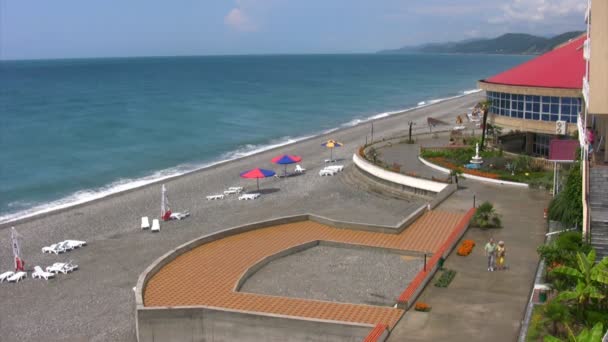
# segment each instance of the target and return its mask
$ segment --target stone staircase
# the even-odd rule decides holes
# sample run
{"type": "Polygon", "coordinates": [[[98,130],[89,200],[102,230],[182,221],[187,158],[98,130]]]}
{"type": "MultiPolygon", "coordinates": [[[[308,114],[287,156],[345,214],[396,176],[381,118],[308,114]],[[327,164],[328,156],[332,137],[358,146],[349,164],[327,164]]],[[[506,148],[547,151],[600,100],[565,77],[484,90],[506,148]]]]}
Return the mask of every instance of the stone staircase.
{"type": "Polygon", "coordinates": [[[597,261],[608,256],[608,167],[595,167],[590,169],[590,195],[589,200],[591,220],[591,242],[597,253],[597,261]]]}

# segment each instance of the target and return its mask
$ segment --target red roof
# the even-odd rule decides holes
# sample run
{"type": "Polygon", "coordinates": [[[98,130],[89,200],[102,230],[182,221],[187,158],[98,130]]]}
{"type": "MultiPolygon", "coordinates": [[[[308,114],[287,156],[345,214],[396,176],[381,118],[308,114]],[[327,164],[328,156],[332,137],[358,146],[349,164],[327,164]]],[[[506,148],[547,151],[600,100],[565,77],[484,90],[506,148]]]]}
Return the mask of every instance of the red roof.
{"type": "Polygon", "coordinates": [[[572,161],[576,160],[576,152],[579,145],[579,140],[563,140],[553,139],[550,141],[549,152],[549,160],[554,161],[572,161]]]}
{"type": "Polygon", "coordinates": [[[576,89],[581,89],[583,76],[585,75],[585,62],[583,56],[583,44],[586,36],[582,36],[555,49],[506,71],[484,80],[485,82],[490,83],[523,86],[576,89]]]}

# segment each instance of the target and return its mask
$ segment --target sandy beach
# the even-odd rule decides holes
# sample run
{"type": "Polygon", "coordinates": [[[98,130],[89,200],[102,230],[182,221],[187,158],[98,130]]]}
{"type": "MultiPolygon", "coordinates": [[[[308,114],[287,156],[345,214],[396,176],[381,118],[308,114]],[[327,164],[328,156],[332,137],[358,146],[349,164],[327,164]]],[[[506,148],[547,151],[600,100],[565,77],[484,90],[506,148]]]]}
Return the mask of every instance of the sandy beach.
{"type": "MultiPolygon", "coordinates": [[[[133,289],[139,275],[150,264],[168,250],[202,235],[241,224],[295,214],[311,213],[339,220],[394,225],[426,200],[419,198],[403,199],[359,190],[350,174],[352,153],[369,138],[371,123],[365,123],[215,166],[165,181],[173,211],[189,210],[192,216],[184,220],[162,223],[161,233],[155,234],[140,229],[140,217],[158,218],[160,210],[160,184],[154,184],[56,212],[0,225],[0,273],[12,268],[12,253],[10,247],[10,227],[14,226],[22,236],[22,253],[29,269],[36,265],[45,267],[59,261],[72,260],[81,267],[79,271],[49,281],[28,279],[18,284],[0,284],[0,335],[3,341],[46,340],[135,341],[134,298],[133,289]],[[230,186],[242,186],[249,190],[255,190],[255,180],[239,179],[239,172],[256,167],[272,169],[280,173],[284,167],[270,163],[270,158],[283,153],[296,154],[304,157],[301,165],[308,170],[307,174],[283,179],[272,178],[260,180],[261,198],[253,201],[238,201],[235,196],[216,201],[206,201],[205,196],[220,193],[230,186]],[[330,152],[319,145],[330,137],[342,142],[345,146],[334,150],[334,154],[346,168],[343,174],[332,177],[319,177],[318,172],[330,152]],[[89,246],[57,256],[41,253],[41,247],[67,239],[87,240],[89,246]]],[[[483,98],[483,93],[475,93],[374,121],[374,138],[407,134],[408,122],[414,120],[414,133],[429,132],[425,119],[430,116],[453,124],[457,115],[464,113],[483,98]]],[[[440,126],[437,130],[447,130],[452,126],[440,126]]]]}

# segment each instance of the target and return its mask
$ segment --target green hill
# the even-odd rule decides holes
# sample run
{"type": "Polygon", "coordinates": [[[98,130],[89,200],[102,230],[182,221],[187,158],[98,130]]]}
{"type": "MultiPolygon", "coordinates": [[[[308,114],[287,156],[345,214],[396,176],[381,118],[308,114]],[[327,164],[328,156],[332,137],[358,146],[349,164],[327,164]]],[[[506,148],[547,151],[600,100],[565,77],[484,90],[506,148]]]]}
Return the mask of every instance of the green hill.
{"type": "Polygon", "coordinates": [[[493,39],[483,39],[469,40],[457,42],[437,43],[426,44],[417,46],[404,47],[399,49],[378,51],[378,53],[390,54],[407,53],[473,53],[496,54],[541,54],[550,50],[556,46],[565,42],[582,34],[582,31],[574,31],[561,34],[551,38],[546,38],[527,34],[515,33],[508,33],[493,39]]]}

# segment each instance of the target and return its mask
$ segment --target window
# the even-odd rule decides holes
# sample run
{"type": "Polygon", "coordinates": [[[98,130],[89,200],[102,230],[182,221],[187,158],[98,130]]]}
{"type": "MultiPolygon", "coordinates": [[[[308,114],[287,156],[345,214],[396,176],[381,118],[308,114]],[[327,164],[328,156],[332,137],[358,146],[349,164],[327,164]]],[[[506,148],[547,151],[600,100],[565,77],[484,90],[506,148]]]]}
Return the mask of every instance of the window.
{"type": "Polygon", "coordinates": [[[576,123],[581,107],[581,98],[576,98],[548,96],[525,95],[495,92],[487,92],[487,99],[491,101],[491,112],[498,115],[529,120],[555,121],[562,120],[571,123],[576,123]]]}

